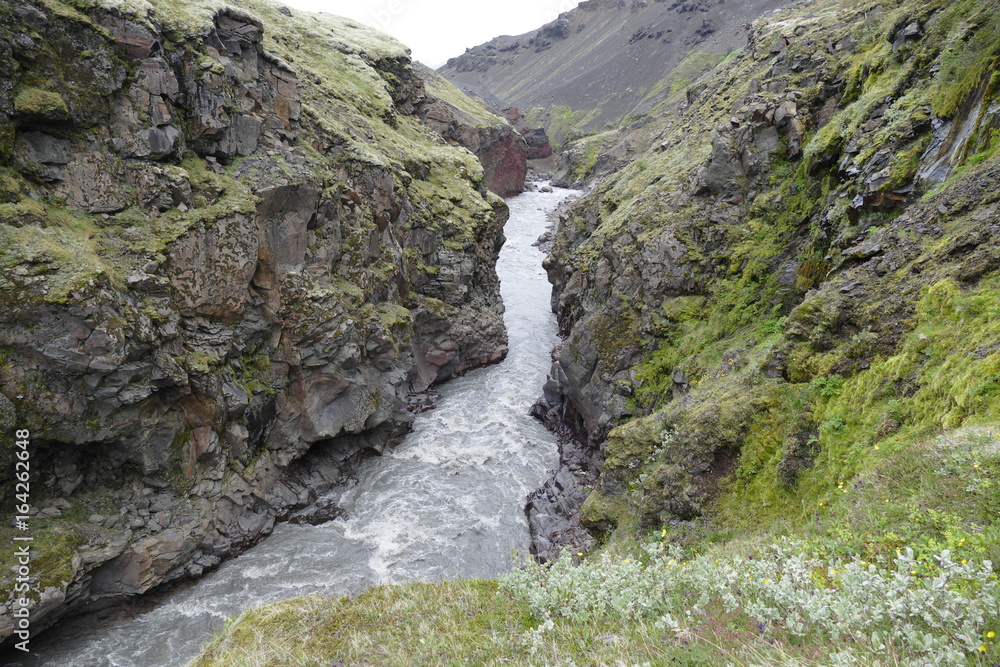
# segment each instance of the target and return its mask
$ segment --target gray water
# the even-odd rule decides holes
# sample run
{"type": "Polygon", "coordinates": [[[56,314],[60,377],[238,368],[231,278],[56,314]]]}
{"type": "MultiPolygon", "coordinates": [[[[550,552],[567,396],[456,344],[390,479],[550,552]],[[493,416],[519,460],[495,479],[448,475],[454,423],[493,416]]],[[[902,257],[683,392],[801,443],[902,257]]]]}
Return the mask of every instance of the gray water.
{"type": "Polygon", "coordinates": [[[572,192],[556,188],[553,193],[529,192],[508,200],[512,215],[504,230],[507,237],[498,265],[511,351],[502,364],[474,371],[441,387],[436,409],[419,415],[410,434],[392,451],[364,462],[353,487],[336,492],[347,517],[318,526],[279,524],[268,539],[145,614],[91,636],[55,645],[53,635],[32,642],[42,649],[20,664],[74,667],[171,667],[191,661],[214,630],[245,609],[307,593],[331,596],[357,593],[372,585],[460,578],[491,578],[511,569],[511,550],[527,551],[530,539],[523,508],[526,495],[544,482],[547,471],[558,464],[555,438],[526,413],[540,393],[556,338],[556,325],[549,306],[550,287],[541,268],[542,253],[531,245],[546,226],[546,214],[572,192]]]}

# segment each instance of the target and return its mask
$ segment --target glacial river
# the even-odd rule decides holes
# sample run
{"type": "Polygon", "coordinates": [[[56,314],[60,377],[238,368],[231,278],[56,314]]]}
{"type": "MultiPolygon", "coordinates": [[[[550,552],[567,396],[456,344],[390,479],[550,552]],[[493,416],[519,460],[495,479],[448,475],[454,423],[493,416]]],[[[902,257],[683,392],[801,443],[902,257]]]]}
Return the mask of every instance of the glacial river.
{"type": "Polygon", "coordinates": [[[539,395],[550,363],[550,351],[557,342],[556,325],[549,306],[550,288],[540,264],[543,256],[532,244],[546,226],[546,215],[572,192],[555,188],[553,193],[529,192],[509,200],[511,215],[498,265],[511,351],[502,364],[470,373],[441,387],[436,409],[418,415],[412,432],[393,450],[365,461],[358,473],[356,485],[336,492],[347,517],[318,526],[279,524],[268,539],[141,616],[90,636],[59,642],[59,626],[31,642],[37,651],[19,664],[67,667],[175,667],[191,660],[214,631],[243,609],[304,594],[332,596],[355,593],[375,584],[493,577],[511,569],[511,550],[527,551],[530,537],[523,509],[526,495],[544,482],[548,470],[558,465],[556,439],[527,413],[539,395]]]}

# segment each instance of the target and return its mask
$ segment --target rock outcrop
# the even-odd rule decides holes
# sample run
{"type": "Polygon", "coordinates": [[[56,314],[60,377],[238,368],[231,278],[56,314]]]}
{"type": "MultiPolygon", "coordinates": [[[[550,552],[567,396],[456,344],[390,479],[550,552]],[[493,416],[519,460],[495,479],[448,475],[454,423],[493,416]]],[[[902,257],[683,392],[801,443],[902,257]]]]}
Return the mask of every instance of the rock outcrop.
{"type": "Polygon", "coordinates": [[[529,146],[519,132],[506,120],[489,112],[471,100],[449,82],[431,69],[418,65],[420,74],[431,96],[421,109],[424,121],[448,141],[469,148],[480,160],[484,169],[484,182],[489,190],[502,197],[509,197],[524,192],[529,146]]]}
{"type": "MultiPolygon", "coordinates": [[[[51,2],[0,3],[0,160],[11,166],[0,175],[0,296],[0,413],[8,439],[15,428],[30,430],[33,555],[29,593],[33,633],[65,614],[109,603],[202,572],[266,536],[275,522],[293,514],[318,520],[336,508],[310,507],[318,495],[344,479],[354,461],[382,449],[407,427],[406,396],[507,354],[495,262],[508,210],[485,186],[510,193],[523,178],[524,143],[501,118],[485,134],[452,118],[444,135],[495,156],[490,184],[475,156],[436,135],[442,103],[427,94],[405,48],[389,38],[341,18],[299,13],[265,0],[246,0],[237,8],[212,0],[184,3],[155,0],[149,3],[51,2]]],[[[5,567],[0,638],[13,631],[13,580],[5,567]]],[[[2,446],[4,469],[13,470],[13,445],[2,446]]]]}
{"type": "MultiPolygon", "coordinates": [[[[616,158],[620,164],[562,216],[546,266],[554,288],[553,306],[564,334],[538,414],[575,428],[594,462],[567,465],[539,495],[564,498],[560,510],[600,535],[619,528],[683,525],[706,513],[724,481],[728,509],[763,502],[797,513],[797,491],[823,488],[824,479],[846,478],[882,440],[904,449],[918,433],[999,418],[992,381],[1000,359],[989,308],[995,308],[1000,245],[997,83],[988,75],[996,57],[996,2],[923,3],[853,6],[814,0],[754,23],[747,48],[628,127],[608,131],[591,145],[593,165],[616,158]],[[573,505],[580,494],[565,474],[579,468],[584,479],[597,478],[582,508],[573,505]],[[959,41],[968,46],[960,59],[948,45],[959,41]],[[608,156],[606,148],[629,146],[608,156]]],[[[536,521],[538,548],[550,556],[561,537],[536,521]]]]}

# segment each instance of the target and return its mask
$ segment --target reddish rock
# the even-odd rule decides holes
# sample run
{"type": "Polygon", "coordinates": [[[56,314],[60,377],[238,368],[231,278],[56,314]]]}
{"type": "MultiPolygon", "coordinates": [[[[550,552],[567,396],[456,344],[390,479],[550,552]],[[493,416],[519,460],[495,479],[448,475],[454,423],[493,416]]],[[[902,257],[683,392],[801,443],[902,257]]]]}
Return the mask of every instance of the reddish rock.
{"type": "Polygon", "coordinates": [[[528,152],[523,139],[515,133],[511,133],[496,142],[483,147],[476,153],[483,165],[485,172],[485,183],[490,190],[502,197],[509,197],[523,192],[527,168],[528,152]]]}

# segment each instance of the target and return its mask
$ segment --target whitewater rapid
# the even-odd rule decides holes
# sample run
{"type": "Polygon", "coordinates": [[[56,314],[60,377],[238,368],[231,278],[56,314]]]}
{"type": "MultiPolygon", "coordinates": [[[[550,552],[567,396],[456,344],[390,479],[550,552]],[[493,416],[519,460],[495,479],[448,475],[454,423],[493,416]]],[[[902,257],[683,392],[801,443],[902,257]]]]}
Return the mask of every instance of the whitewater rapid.
{"type": "Polygon", "coordinates": [[[244,609],[304,594],[335,596],[352,594],[378,584],[496,576],[511,569],[511,551],[527,551],[531,539],[523,509],[526,495],[544,482],[547,471],[558,465],[556,439],[527,412],[539,396],[557,339],[555,321],[550,309],[550,288],[540,264],[544,255],[532,244],[546,227],[546,215],[572,192],[556,188],[551,192],[528,192],[508,200],[511,212],[498,265],[510,344],[509,356],[501,364],[472,372],[441,387],[436,409],[418,415],[412,432],[396,448],[363,463],[352,486],[332,492],[345,516],[319,526],[279,524],[268,539],[137,618],[83,637],[61,638],[58,626],[31,643],[36,651],[17,665],[73,667],[174,667],[190,661],[215,630],[244,609]]]}

